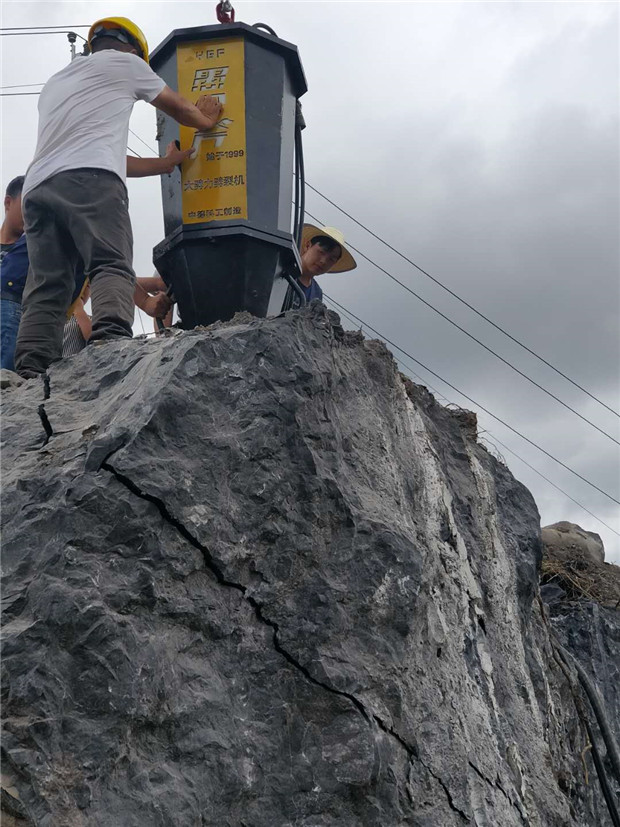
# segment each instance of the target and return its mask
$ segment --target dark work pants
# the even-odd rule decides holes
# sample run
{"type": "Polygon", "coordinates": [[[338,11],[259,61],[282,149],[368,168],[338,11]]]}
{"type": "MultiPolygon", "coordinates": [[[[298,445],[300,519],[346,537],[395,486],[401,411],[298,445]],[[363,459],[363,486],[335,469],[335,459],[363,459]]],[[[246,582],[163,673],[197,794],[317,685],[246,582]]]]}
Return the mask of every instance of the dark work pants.
{"type": "Polygon", "coordinates": [[[75,270],[81,258],[91,285],[92,317],[92,340],[132,336],[135,278],[132,267],[133,245],[126,187],[115,173],[97,169],[79,169],[57,173],[26,194],[23,207],[30,268],[22,298],[22,314],[15,355],[16,371],[26,376],[44,372],[51,363],[61,358],[63,331],[74,288],[75,270]]]}

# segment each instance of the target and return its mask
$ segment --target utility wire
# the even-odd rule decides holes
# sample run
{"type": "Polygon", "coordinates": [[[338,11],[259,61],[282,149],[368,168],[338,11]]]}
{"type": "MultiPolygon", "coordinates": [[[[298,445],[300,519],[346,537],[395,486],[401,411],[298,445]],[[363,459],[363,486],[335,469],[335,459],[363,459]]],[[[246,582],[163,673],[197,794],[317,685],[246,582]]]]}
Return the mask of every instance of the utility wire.
{"type": "Polygon", "coordinates": [[[86,24],[81,25],[71,26],[36,26],[32,27],[28,26],[10,27],[0,27],[0,32],[19,31],[47,30],[62,29],[64,34],[65,29],[73,30],[77,28],[86,28],[90,29],[90,25],[86,24]]]}
{"type": "Polygon", "coordinates": [[[158,151],[154,149],[135,132],[130,128],[129,127],[129,132],[140,141],[145,146],[152,152],[156,155],[159,155],[158,151]]]}
{"type": "Polygon", "coordinates": [[[63,34],[68,34],[72,33],[81,39],[86,43],[88,41],[83,36],[76,32],[72,32],[69,30],[57,31],[28,31],[16,32],[14,31],[10,32],[0,31],[0,36],[31,36],[40,35],[63,34]]]}
{"type": "Polygon", "coordinates": [[[85,42],[88,42],[83,36],[76,32],[72,32],[71,30],[58,30],[54,31],[23,31],[17,32],[13,31],[9,32],[5,31],[0,31],[0,36],[33,36],[40,35],[63,34],[68,34],[72,33],[74,34],[85,42]]]}
{"type": "MultiPolygon", "coordinates": [[[[521,456],[491,433],[486,431],[487,437],[491,443],[497,448],[496,442],[509,452],[544,480],[608,529],[618,536],[620,536],[620,532],[610,526],[603,520],[570,495],[542,473],[521,456]]],[[[407,365],[395,356],[396,363],[406,371],[431,390],[448,404],[453,404],[448,399],[429,383],[417,374],[407,365]]],[[[356,327],[357,323],[349,313],[340,307],[339,312],[346,317],[356,327]]],[[[331,298],[324,296],[331,305],[337,307],[331,298]]]]}
{"type": "Polygon", "coordinates": [[[20,88],[24,88],[38,86],[43,86],[43,83],[33,83],[31,84],[22,84],[10,85],[0,86],[0,90],[9,89],[20,88]]]}
{"type": "MultiPolygon", "coordinates": [[[[396,357],[394,357],[397,363],[405,370],[406,370],[414,377],[431,390],[441,399],[447,404],[451,404],[449,400],[435,388],[423,378],[413,371],[410,366],[407,365],[396,357]]],[[[357,323],[348,312],[341,308],[337,308],[332,299],[324,295],[324,298],[338,311],[341,316],[344,316],[357,328],[357,323]]],[[[359,325],[359,329],[363,330],[363,325],[359,325]]]]}
{"type": "Polygon", "coordinates": [[[389,249],[430,279],[460,302],[514,342],[576,387],[611,412],[620,417],[619,413],[568,376],[548,361],[504,329],[440,281],[363,224],[349,213],[306,181],[307,186],[389,249]]]}
{"type": "MultiPolygon", "coordinates": [[[[38,95],[41,93],[39,92],[8,93],[0,92],[0,96],[7,96],[30,95],[38,95]]],[[[136,134],[133,130],[129,129],[129,131],[148,148],[150,149],[152,148],[136,134]]],[[[141,159],[143,157],[139,153],[129,146],[128,145],[128,150],[141,159]]],[[[12,88],[10,87],[0,87],[1,88],[12,88]]],[[[39,84],[31,84],[34,85],[41,85],[39,84]]]]}
{"type": "MultiPolygon", "coordinates": [[[[581,419],[616,444],[620,445],[619,441],[577,411],[543,386],[534,380],[510,362],[470,333],[443,313],[402,282],[355,247],[349,243],[349,247],[382,272],[414,296],[453,326],[478,344],[514,371],[581,419]]],[[[309,217],[320,223],[319,219],[307,212],[309,217]]]]}
{"type": "MultiPolygon", "coordinates": [[[[10,93],[0,92],[0,96],[7,96],[30,95],[39,95],[41,92],[32,92],[14,93],[10,93]]],[[[139,153],[129,146],[128,145],[128,150],[141,159],[143,157],[139,153]]],[[[150,149],[150,147],[134,132],[130,128],[130,132],[150,149]]],[[[1,88],[12,88],[10,87],[0,87],[1,88]]],[[[39,84],[31,84],[34,85],[41,85],[39,84]]]]}
{"type": "MultiPolygon", "coordinates": [[[[349,311],[330,297],[326,296],[330,302],[348,315],[350,320],[352,316],[361,324],[366,327],[430,373],[435,376],[465,398],[474,404],[536,448],[553,460],[610,499],[620,505],[619,501],[559,460],[508,424],[493,414],[484,407],[452,385],[413,357],[374,328],[349,311]]],[[[554,370],[605,407],[607,406],[587,391],[582,388],[551,365],[505,331],[448,288],[406,257],[370,230],[309,184],[307,184],[310,188],[364,229],[438,284],[479,315],[522,347],[550,366],[554,370]]],[[[462,328],[385,270],[370,259],[366,255],[349,244],[352,249],[400,285],[405,289],[448,321],[521,375],[574,413],[596,429],[618,444],[620,443],[608,434],[599,428],[576,411],[519,370],[462,328]]],[[[589,511],[525,461],[521,460],[529,467],[573,501],[611,530],[618,533],[589,511]]],[[[130,128],[129,131],[148,148],[154,152],[153,148],[130,128]]],[[[35,95],[39,92],[29,93],[0,93],[0,94],[35,95]]],[[[138,157],[143,157],[132,148],[128,146],[129,151],[138,157]]],[[[308,212],[309,217],[320,223],[320,220],[308,212]]],[[[513,453],[512,449],[505,447],[513,453]]],[[[613,409],[609,408],[614,414],[613,409]]],[[[515,454],[520,459],[522,458],[515,454]]]]}
{"type": "Polygon", "coordinates": [[[497,443],[507,450],[534,472],[543,479],[559,491],[565,496],[608,529],[618,536],[620,536],[620,532],[609,525],[570,495],[519,455],[513,450],[502,442],[493,434],[487,433],[491,440],[497,443]]]}
{"type": "Polygon", "coordinates": [[[330,297],[327,297],[338,307],[344,310],[378,336],[385,342],[395,348],[424,369],[476,406],[543,453],[555,462],[620,506],[620,500],[618,500],[571,468],[534,442],[472,398],[457,388],[434,371],[425,365],[362,319],[330,297]]]}
{"type": "MultiPolygon", "coordinates": [[[[389,249],[394,252],[475,313],[522,348],[534,356],[576,387],[615,415],[620,417],[618,413],[534,351],[513,336],[464,299],[383,239],[341,207],[306,181],[307,186],[389,249]]],[[[443,318],[520,375],[615,443],[620,445],[619,441],[585,417],[516,367],[444,314],[402,282],[350,244],[351,248],[404,289],[437,313],[443,318]]],[[[148,148],[156,154],[159,154],[130,127],[129,131],[148,148]]],[[[0,96],[34,95],[39,93],[0,93],[0,96]]],[[[320,220],[308,212],[308,216],[314,220],[320,220]]],[[[88,28],[84,25],[74,28],[88,28]]],[[[49,29],[54,27],[35,27],[49,29]]],[[[18,87],[0,87],[4,89],[18,87]]]]}

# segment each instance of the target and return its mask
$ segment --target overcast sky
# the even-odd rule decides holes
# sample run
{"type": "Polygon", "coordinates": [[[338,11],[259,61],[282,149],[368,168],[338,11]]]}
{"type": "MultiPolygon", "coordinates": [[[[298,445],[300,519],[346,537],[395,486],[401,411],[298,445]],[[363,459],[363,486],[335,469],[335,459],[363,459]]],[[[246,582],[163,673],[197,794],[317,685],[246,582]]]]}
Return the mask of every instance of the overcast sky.
{"type": "MultiPolygon", "coordinates": [[[[298,45],[310,88],[304,100],[307,181],[605,403],[618,410],[620,400],[619,157],[619,37],[618,4],[590,2],[279,2],[240,2],[234,2],[238,21],[269,23],[281,37],[298,45]]],[[[525,381],[361,258],[356,272],[320,278],[324,291],[469,396],[616,499],[620,499],[619,446],[525,381]]],[[[306,208],[325,223],[340,228],[356,247],[603,430],[620,439],[619,419],[527,354],[309,190],[306,208]]],[[[516,477],[533,491],[544,525],[566,519],[602,535],[608,560],[620,561],[620,538],[516,458],[509,448],[615,530],[620,531],[620,507],[479,410],[479,423],[487,440],[501,440],[500,451],[516,477]]],[[[131,17],[144,29],[152,49],[174,28],[215,23],[214,2],[114,2],[35,2],[2,0],[2,26],[78,26],[111,13],[131,17]]],[[[69,49],[64,34],[2,38],[2,86],[41,83],[68,61],[69,49]]],[[[25,171],[36,145],[36,97],[2,97],[2,183],[25,171]]],[[[150,275],[152,248],[163,236],[158,180],[143,179],[129,182],[137,274],[150,275]]],[[[135,108],[131,128],[154,147],[154,108],[140,102],[135,108]]],[[[448,401],[476,410],[475,406],[417,365],[407,366],[448,401]]],[[[149,151],[133,137],[130,145],[144,155],[149,151]]]]}

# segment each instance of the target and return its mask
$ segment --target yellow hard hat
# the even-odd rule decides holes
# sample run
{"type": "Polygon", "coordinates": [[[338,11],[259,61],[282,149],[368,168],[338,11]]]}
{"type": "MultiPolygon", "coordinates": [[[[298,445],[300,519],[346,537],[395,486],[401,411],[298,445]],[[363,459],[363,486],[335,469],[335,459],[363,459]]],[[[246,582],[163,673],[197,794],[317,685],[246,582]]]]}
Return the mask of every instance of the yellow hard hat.
{"type": "Polygon", "coordinates": [[[142,31],[137,25],[127,18],[121,17],[108,17],[96,21],[91,27],[88,34],[88,43],[90,47],[93,40],[99,36],[104,36],[105,29],[105,36],[117,37],[125,42],[129,43],[138,49],[142,58],[149,64],[149,51],[147,41],[142,31]],[[120,32],[129,36],[126,41],[124,37],[119,37],[120,32]]]}

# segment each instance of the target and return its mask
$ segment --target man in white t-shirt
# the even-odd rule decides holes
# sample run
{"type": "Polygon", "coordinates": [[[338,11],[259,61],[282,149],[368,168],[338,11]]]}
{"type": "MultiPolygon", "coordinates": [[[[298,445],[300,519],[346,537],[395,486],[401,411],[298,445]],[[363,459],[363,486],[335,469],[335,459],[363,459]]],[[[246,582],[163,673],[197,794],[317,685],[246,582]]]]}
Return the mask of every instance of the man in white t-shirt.
{"type": "Polygon", "coordinates": [[[148,44],[141,30],[127,18],[106,18],[92,25],[88,38],[92,55],[78,57],[48,81],[39,98],[39,122],[36,154],[26,173],[22,196],[30,269],[22,300],[22,314],[15,355],[16,371],[27,378],[43,374],[50,364],[61,358],[65,315],[71,301],[76,264],[81,260],[91,285],[92,319],[91,341],[132,336],[135,275],[132,268],[133,242],[125,183],[128,128],[133,104],[143,99],[184,125],[202,131],[214,127],[223,109],[214,97],[205,96],[194,105],[172,90],[148,67],[148,44]]]}

